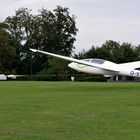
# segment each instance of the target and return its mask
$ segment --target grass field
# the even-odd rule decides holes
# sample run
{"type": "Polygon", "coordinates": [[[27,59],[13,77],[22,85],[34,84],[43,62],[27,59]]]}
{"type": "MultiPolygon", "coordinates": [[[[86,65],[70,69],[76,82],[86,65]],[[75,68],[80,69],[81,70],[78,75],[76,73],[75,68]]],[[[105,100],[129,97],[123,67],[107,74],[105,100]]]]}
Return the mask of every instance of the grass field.
{"type": "Polygon", "coordinates": [[[140,83],[108,83],[68,82],[23,82],[9,81],[7,82],[0,82],[0,140],[139,140],[140,138],[140,83]]]}

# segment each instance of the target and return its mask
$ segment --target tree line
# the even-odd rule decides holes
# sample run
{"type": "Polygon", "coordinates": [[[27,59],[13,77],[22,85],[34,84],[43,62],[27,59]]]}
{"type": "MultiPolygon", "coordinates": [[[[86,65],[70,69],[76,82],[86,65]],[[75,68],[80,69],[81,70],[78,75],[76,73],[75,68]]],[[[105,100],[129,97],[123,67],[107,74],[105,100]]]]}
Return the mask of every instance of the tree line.
{"type": "Polygon", "coordinates": [[[135,61],[139,61],[140,59],[140,45],[136,46],[135,46],[130,43],[126,42],[120,43],[116,41],[110,40],[107,41],[103,44],[101,46],[97,47],[93,45],[90,49],[86,51],[84,50],[81,52],[77,54],[75,54],[75,58],[83,59],[86,58],[98,58],[107,60],[112,61],[116,63],[123,63],[135,61]]]}
{"type": "MultiPolygon", "coordinates": [[[[62,61],[55,58],[50,58],[50,57],[38,54],[34,54],[28,50],[30,48],[39,49],[44,51],[48,51],[54,53],[61,54],[67,56],[72,56],[75,48],[74,43],[76,39],[76,35],[78,30],[76,26],[75,16],[71,15],[68,8],[64,8],[58,5],[53,11],[49,11],[46,9],[41,9],[37,14],[33,14],[32,10],[25,8],[21,8],[16,11],[14,16],[10,16],[6,18],[3,22],[0,22],[0,73],[11,74],[9,73],[18,74],[35,74],[39,73],[52,74],[59,74],[70,73],[72,72],[67,67],[68,62],[62,61]]],[[[116,63],[122,63],[140,60],[140,45],[135,46],[130,43],[121,43],[111,40],[105,41],[105,43],[98,47],[93,45],[89,50],[84,50],[78,53],[73,55],[73,57],[80,59],[89,58],[99,58],[108,60],[112,61],[116,63]]]]}

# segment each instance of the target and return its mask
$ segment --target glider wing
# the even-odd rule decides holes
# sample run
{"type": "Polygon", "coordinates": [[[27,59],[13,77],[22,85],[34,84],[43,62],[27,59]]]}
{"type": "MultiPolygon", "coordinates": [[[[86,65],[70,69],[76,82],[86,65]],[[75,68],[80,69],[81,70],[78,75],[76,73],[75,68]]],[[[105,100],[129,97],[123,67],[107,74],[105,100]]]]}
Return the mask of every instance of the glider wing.
{"type": "Polygon", "coordinates": [[[119,66],[117,64],[113,63],[114,64],[109,66],[107,65],[102,65],[93,63],[87,62],[83,60],[79,60],[74,58],[71,58],[69,57],[56,54],[55,54],[48,52],[43,51],[34,49],[29,49],[33,52],[35,52],[47,55],[55,57],[62,59],[67,60],[71,62],[73,62],[85,65],[98,68],[111,71],[118,72],[119,72],[119,70],[117,66],[119,66]]]}

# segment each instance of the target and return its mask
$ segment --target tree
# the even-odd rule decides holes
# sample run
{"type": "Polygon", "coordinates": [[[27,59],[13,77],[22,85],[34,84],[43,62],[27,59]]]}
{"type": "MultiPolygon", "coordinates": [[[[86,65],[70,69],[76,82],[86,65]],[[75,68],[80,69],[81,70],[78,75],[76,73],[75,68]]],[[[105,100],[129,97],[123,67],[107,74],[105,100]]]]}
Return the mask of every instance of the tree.
{"type": "MultiPolygon", "coordinates": [[[[24,74],[28,71],[30,64],[29,66],[30,59],[31,61],[30,57],[29,52],[27,52],[28,49],[31,43],[32,29],[33,17],[30,13],[30,12],[31,11],[26,8],[22,8],[18,10],[17,9],[15,16],[9,17],[6,18],[5,23],[7,26],[7,33],[8,31],[15,42],[13,46],[15,47],[16,53],[16,72],[19,74],[24,74]]],[[[29,72],[28,73],[29,75],[29,72]]]]}
{"type": "Polygon", "coordinates": [[[14,66],[15,58],[15,51],[14,47],[12,47],[14,42],[13,41],[10,35],[5,31],[6,27],[6,25],[2,23],[0,23],[0,73],[9,74],[9,73],[13,73],[15,72],[14,70],[15,64],[14,66]]]}
{"type": "Polygon", "coordinates": [[[135,50],[137,54],[138,57],[137,60],[140,61],[140,45],[138,45],[135,50]]]}
{"type": "Polygon", "coordinates": [[[138,51],[139,49],[139,47],[134,46],[129,43],[125,43],[125,42],[121,44],[120,43],[115,41],[109,40],[110,41],[106,41],[101,47],[96,47],[92,46],[92,48],[87,51],[83,51],[81,52],[77,55],[75,55],[75,57],[80,58],[99,58],[115,62],[116,63],[122,63],[134,61],[137,61],[139,58],[140,51],[138,51]]]}
{"type": "Polygon", "coordinates": [[[120,52],[122,52],[123,56],[121,60],[120,58],[120,63],[128,62],[137,61],[138,59],[138,52],[136,51],[136,47],[131,45],[130,43],[124,43],[121,45],[120,52]]]}
{"type": "Polygon", "coordinates": [[[118,42],[111,40],[106,41],[103,45],[102,45],[100,49],[102,50],[100,54],[99,53],[99,58],[101,54],[103,59],[104,59],[118,63],[118,57],[119,59],[121,55],[120,50],[120,44],[118,42]]]}
{"type": "Polygon", "coordinates": [[[75,40],[75,36],[77,31],[74,15],[70,16],[68,9],[69,8],[63,8],[59,6],[52,12],[45,9],[40,10],[39,14],[35,15],[32,15],[30,10],[26,8],[22,8],[16,11],[16,12],[15,16],[9,17],[5,20],[6,25],[7,24],[8,28],[7,30],[16,41],[15,46],[19,62],[18,63],[18,70],[17,68],[18,73],[22,72],[23,73],[29,74],[30,73],[31,65],[32,65],[33,74],[43,69],[48,67],[49,65],[47,56],[36,55],[36,57],[32,55],[29,51],[29,48],[34,48],[61,54],[65,55],[70,56],[74,48],[73,44],[75,40]],[[31,58],[33,58],[33,61],[31,61],[31,58]]]}

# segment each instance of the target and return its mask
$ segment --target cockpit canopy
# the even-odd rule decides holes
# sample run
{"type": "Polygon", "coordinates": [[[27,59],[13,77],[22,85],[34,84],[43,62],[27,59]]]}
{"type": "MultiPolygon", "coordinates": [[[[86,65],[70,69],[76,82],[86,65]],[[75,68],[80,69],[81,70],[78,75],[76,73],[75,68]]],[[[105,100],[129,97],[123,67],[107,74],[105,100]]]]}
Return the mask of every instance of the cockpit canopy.
{"type": "Polygon", "coordinates": [[[96,59],[83,59],[83,61],[89,62],[95,64],[103,64],[107,61],[102,59],[98,59],[94,58],[96,59]]]}

